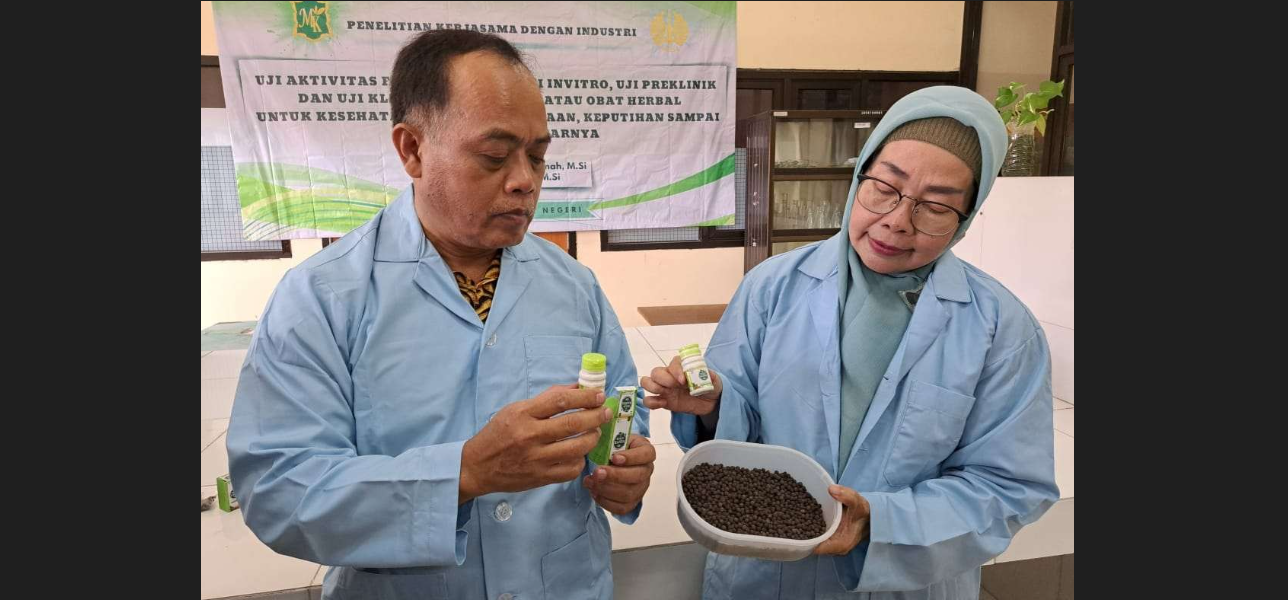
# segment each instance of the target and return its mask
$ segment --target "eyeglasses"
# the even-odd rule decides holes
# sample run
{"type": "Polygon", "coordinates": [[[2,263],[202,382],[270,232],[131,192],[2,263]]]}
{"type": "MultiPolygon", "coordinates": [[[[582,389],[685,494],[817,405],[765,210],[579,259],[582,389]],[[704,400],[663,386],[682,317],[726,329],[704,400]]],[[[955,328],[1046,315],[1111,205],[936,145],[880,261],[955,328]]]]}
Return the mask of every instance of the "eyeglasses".
{"type": "Polygon", "coordinates": [[[958,225],[967,218],[967,215],[950,206],[940,203],[921,200],[905,195],[892,185],[870,176],[860,174],[856,176],[860,183],[856,196],[857,203],[875,214],[888,214],[895,210],[905,197],[913,203],[911,222],[917,231],[930,236],[943,236],[954,232],[958,225]],[[871,184],[864,185],[865,181],[871,184]]]}

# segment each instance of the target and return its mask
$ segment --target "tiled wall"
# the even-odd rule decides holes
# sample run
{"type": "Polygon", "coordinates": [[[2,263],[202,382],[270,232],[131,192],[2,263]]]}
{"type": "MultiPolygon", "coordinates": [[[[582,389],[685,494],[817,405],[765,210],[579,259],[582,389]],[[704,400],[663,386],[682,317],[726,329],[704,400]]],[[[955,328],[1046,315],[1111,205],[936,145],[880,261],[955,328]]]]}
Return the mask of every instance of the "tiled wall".
{"type": "Polygon", "coordinates": [[[996,278],[1021,299],[1041,323],[1051,348],[1053,390],[1055,397],[1074,404],[1074,177],[1003,177],[998,180],[967,235],[953,250],[956,255],[996,278]]]}

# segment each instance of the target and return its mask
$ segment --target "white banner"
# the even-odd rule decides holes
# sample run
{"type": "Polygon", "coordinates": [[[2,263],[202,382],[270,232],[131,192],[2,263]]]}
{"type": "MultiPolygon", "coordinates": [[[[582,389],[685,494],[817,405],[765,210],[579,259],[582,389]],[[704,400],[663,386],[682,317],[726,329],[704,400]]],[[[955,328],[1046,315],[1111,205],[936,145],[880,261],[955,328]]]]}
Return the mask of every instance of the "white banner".
{"type": "Polygon", "coordinates": [[[733,224],[736,2],[214,2],[215,19],[246,237],[251,240],[338,236],[364,223],[410,184],[390,140],[389,74],[396,52],[409,37],[427,29],[470,29],[500,34],[524,52],[542,88],[552,140],[533,232],[733,224]]]}

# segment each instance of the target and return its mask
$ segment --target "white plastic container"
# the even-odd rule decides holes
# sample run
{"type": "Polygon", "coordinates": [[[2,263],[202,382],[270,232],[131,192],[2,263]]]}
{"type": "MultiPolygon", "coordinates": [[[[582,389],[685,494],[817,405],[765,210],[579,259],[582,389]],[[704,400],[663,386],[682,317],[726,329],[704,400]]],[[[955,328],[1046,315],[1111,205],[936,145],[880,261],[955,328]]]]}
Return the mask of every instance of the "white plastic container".
{"type": "Polygon", "coordinates": [[[813,459],[796,450],[780,446],[723,440],[712,440],[697,445],[684,455],[676,471],[677,513],[681,525],[693,540],[710,551],[715,553],[781,561],[796,561],[811,555],[815,548],[834,534],[838,527],[843,505],[828,493],[828,487],[834,483],[829,474],[813,459]],[[685,497],[682,482],[684,473],[701,463],[709,463],[747,468],[761,468],[771,471],[784,471],[799,481],[821,506],[827,529],[821,536],[807,540],[797,540],[727,532],[707,523],[694,510],[685,497]]]}

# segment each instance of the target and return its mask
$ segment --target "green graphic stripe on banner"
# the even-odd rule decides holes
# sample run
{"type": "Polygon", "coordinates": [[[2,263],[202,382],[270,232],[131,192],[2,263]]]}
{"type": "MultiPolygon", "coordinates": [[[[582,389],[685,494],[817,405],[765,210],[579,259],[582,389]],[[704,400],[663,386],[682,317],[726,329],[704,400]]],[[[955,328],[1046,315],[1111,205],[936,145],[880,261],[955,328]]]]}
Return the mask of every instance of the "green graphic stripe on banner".
{"type": "Polygon", "coordinates": [[[590,210],[597,210],[622,207],[656,200],[689,191],[719,180],[734,173],[736,160],[734,154],[730,154],[725,158],[707,169],[678,181],[656,189],[618,199],[601,202],[590,206],[590,210]]]}
{"type": "Polygon", "coordinates": [[[734,225],[736,221],[734,213],[702,222],[691,224],[690,227],[713,226],[721,226],[734,225]]]}
{"type": "Polygon", "coordinates": [[[369,192],[340,188],[319,188],[317,189],[282,189],[274,194],[242,207],[244,213],[253,213],[269,205],[285,202],[293,202],[299,198],[310,198],[345,203],[358,207],[379,209],[385,207],[393,197],[380,192],[369,192]]]}
{"type": "Polygon", "coordinates": [[[283,233],[305,229],[338,233],[342,235],[363,225],[370,220],[370,217],[351,216],[347,218],[335,218],[319,219],[313,222],[302,225],[285,225],[271,222],[259,221],[246,221],[243,231],[246,238],[251,241],[259,241],[267,239],[276,239],[283,233]]]}
{"type": "Polygon", "coordinates": [[[400,193],[397,189],[359,178],[327,170],[289,164],[269,163],[241,163],[236,166],[238,181],[239,198],[242,205],[246,206],[270,196],[278,195],[284,190],[302,187],[312,187],[322,185],[332,185],[349,190],[396,197],[400,193]],[[243,187],[243,181],[251,185],[243,187]]]}
{"type": "Polygon", "coordinates": [[[321,220],[354,217],[370,220],[381,208],[352,205],[343,201],[320,200],[309,197],[302,197],[285,202],[274,203],[242,216],[246,220],[265,221],[288,225],[308,226],[321,220]]]}
{"type": "Polygon", "coordinates": [[[273,184],[248,175],[238,174],[236,178],[240,205],[244,209],[264,199],[291,193],[292,189],[273,184]]]}
{"type": "Polygon", "coordinates": [[[237,165],[238,194],[248,239],[267,239],[296,229],[312,229],[345,233],[367,222],[398,195],[399,190],[362,179],[326,170],[290,164],[256,162],[237,165]]]}
{"type": "Polygon", "coordinates": [[[281,210],[265,210],[244,218],[245,220],[270,222],[283,225],[310,226],[326,221],[339,221],[356,219],[363,223],[373,217],[377,211],[373,210],[351,210],[346,207],[320,209],[316,209],[310,206],[294,206],[281,210]]]}

